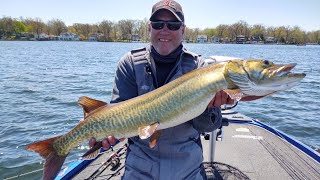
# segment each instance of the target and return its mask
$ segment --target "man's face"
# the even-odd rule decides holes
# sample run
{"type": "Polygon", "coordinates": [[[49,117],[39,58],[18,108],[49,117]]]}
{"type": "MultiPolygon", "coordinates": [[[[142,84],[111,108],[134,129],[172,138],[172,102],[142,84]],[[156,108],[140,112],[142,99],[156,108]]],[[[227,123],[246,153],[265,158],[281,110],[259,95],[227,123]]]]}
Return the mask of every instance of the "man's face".
{"type": "MultiPolygon", "coordinates": [[[[159,54],[164,56],[169,54],[175,50],[181,43],[183,39],[184,32],[185,26],[183,25],[177,30],[176,31],[170,30],[165,25],[163,29],[157,30],[152,28],[151,24],[149,24],[149,28],[150,34],[151,43],[155,49],[159,54]]],[[[160,10],[154,19],[158,21],[177,21],[176,17],[169,11],[167,10],[160,10]]]]}

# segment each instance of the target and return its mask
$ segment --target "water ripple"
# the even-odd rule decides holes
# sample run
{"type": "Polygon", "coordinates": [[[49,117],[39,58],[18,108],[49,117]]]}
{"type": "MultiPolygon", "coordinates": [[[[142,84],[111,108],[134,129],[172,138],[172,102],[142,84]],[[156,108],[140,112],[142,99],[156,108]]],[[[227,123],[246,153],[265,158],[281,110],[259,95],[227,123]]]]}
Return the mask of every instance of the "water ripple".
{"type": "MultiPolygon", "coordinates": [[[[119,59],[130,50],[145,46],[147,44],[131,43],[50,42],[16,42],[0,41],[0,101],[1,120],[0,127],[0,178],[13,176],[18,172],[24,173],[41,168],[42,159],[38,155],[24,150],[24,146],[29,143],[65,133],[77,124],[82,117],[82,109],[78,106],[77,101],[80,96],[88,96],[108,102],[110,98],[115,68],[119,59]]],[[[198,53],[205,57],[213,55],[231,56],[245,58],[259,58],[268,59],[278,63],[297,63],[296,71],[308,73],[306,77],[299,85],[294,88],[254,102],[240,102],[235,110],[262,121],[275,127],[313,148],[320,148],[320,130],[318,114],[320,105],[319,81],[320,77],[320,46],[307,46],[302,48],[297,46],[255,45],[196,44],[186,44],[188,49],[198,53]]],[[[68,160],[75,159],[83,152],[83,148],[78,148],[69,155],[68,160]]],[[[34,174],[31,178],[40,179],[41,172],[34,174]]]]}

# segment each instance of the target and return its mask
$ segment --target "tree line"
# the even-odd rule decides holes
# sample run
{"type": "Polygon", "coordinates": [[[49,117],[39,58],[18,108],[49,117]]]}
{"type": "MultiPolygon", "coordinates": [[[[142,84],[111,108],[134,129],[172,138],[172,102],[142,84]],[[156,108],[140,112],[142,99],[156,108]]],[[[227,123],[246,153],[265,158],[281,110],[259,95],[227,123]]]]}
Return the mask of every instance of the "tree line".
{"type": "MultiPolygon", "coordinates": [[[[64,32],[70,32],[79,35],[81,40],[88,40],[91,34],[100,34],[99,41],[131,41],[133,36],[138,36],[141,41],[145,42],[149,42],[148,19],[146,18],[142,20],[134,20],[128,19],[124,20],[120,20],[116,22],[108,20],[104,20],[98,23],[93,24],[83,23],[75,23],[68,27],[61,19],[53,19],[46,22],[39,18],[12,18],[4,15],[0,20],[0,38],[5,39],[11,38],[12,39],[18,39],[23,34],[27,33],[40,35],[39,34],[44,33],[50,35],[58,36],[64,32]]],[[[224,41],[233,42],[237,36],[242,35],[249,39],[258,39],[263,41],[268,37],[273,37],[277,43],[293,44],[304,43],[311,43],[320,44],[320,30],[308,32],[304,31],[298,26],[281,26],[275,27],[273,26],[267,27],[261,24],[250,25],[246,22],[241,20],[232,24],[221,24],[213,28],[200,29],[198,28],[186,28],[185,40],[189,42],[196,42],[199,35],[204,35],[210,38],[214,37],[219,39],[220,42],[224,41]]]]}

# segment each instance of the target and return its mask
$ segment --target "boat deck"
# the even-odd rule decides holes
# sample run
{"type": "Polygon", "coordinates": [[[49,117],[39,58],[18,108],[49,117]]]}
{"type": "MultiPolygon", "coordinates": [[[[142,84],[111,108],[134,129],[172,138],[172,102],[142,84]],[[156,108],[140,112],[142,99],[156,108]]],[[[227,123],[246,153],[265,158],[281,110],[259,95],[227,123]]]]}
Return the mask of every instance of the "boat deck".
{"type": "MultiPolygon", "coordinates": [[[[248,123],[242,123],[253,120],[241,114],[229,112],[223,114],[223,116],[231,121],[228,126],[223,127],[222,136],[222,141],[215,141],[216,145],[214,159],[210,150],[210,140],[206,140],[202,138],[204,153],[204,164],[206,168],[208,179],[279,179],[283,180],[290,179],[320,179],[320,163],[316,161],[306,154],[280,137],[261,127],[248,123]],[[209,162],[213,159],[213,162],[209,162]]],[[[125,153],[116,158],[109,166],[103,165],[110,155],[118,150],[120,154],[124,152],[125,148],[121,151],[118,149],[125,144],[123,142],[116,146],[113,152],[105,153],[92,163],[83,171],[74,177],[74,179],[120,179],[124,169],[125,157],[125,153]]]]}

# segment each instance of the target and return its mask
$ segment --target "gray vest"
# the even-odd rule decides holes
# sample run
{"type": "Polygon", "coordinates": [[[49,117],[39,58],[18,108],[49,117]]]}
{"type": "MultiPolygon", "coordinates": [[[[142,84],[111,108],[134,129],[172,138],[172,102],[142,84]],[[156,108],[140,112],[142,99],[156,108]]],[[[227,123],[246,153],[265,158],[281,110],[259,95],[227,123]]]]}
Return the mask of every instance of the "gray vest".
{"type": "MultiPolygon", "coordinates": [[[[158,87],[158,86],[155,75],[156,75],[156,71],[155,64],[152,58],[149,53],[150,52],[149,47],[145,48],[144,48],[133,50],[131,52],[133,59],[136,81],[138,88],[138,95],[141,95],[151,91],[158,87]]],[[[167,79],[166,83],[171,81],[181,76],[186,73],[195,69],[198,67],[197,59],[200,56],[183,49],[180,59],[176,62],[175,66],[172,71],[169,75],[170,79],[167,79]]]]}
{"type": "MultiPolygon", "coordinates": [[[[162,180],[177,179],[203,179],[202,164],[202,148],[200,142],[199,132],[193,128],[192,121],[190,121],[183,124],[170,128],[162,130],[162,133],[157,145],[153,148],[149,148],[149,139],[142,140],[138,137],[133,137],[128,140],[130,145],[128,151],[126,163],[126,170],[123,179],[158,179],[162,180]]],[[[150,50],[147,48],[143,48],[131,51],[134,66],[135,76],[138,89],[138,95],[141,95],[151,91],[157,88],[156,71],[155,64],[149,54],[150,50]]],[[[169,82],[198,67],[197,55],[189,52],[184,49],[179,60],[176,63],[169,75],[170,79],[165,83],[169,82]]]]}

